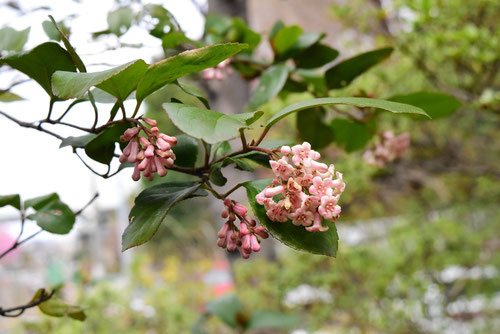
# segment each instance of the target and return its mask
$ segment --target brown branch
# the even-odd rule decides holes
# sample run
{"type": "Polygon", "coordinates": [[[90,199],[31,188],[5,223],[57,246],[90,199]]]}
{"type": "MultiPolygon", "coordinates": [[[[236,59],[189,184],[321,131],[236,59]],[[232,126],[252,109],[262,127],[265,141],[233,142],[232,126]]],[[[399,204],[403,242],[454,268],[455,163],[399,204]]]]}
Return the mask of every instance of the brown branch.
{"type": "Polygon", "coordinates": [[[18,317],[23,314],[25,310],[35,307],[39,305],[44,302],[48,301],[55,294],[55,290],[53,290],[49,293],[43,288],[39,297],[23,305],[18,306],[4,309],[0,307],[0,316],[9,317],[18,317]]]}

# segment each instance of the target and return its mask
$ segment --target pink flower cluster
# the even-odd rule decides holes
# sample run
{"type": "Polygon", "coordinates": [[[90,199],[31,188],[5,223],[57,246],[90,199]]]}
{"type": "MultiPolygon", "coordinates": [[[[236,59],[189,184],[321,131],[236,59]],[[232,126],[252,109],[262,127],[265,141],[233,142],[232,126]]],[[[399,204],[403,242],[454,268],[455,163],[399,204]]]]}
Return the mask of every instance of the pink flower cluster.
{"type": "Polygon", "coordinates": [[[128,162],[136,164],[131,178],[135,181],[139,181],[141,174],[149,180],[151,180],[156,172],[160,176],[165,176],[169,168],[174,165],[175,155],[171,148],[177,144],[176,137],[166,135],[159,131],[156,121],[148,118],[141,118],[144,123],[139,123],[136,127],[128,128],[120,138],[123,141],[129,141],[128,145],[124,148],[122,154],[119,159],[120,163],[128,162]],[[141,129],[146,136],[140,136],[141,129]],[[145,124],[149,125],[148,128],[145,124]]]}
{"type": "Polygon", "coordinates": [[[321,224],[323,220],[332,222],[340,216],[341,208],[338,204],[339,198],[346,187],[341,173],[335,171],[334,166],[318,162],[321,154],[311,149],[310,143],[305,143],[291,147],[287,146],[281,147],[280,152],[284,155],[279,159],[270,161],[271,168],[276,176],[272,183],[256,196],[257,203],[263,205],[270,220],[278,222],[286,222],[291,220],[294,225],[300,225],[305,227],[308,232],[322,232],[329,229],[321,224]]]}
{"type": "Polygon", "coordinates": [[[202,75],[203,79],[208,80],[213,80],[215,79],[220,80],[224,79],[227,75],[232,73],[232,69],[229,67],[230,61],[230,59],[226,59],[220,63],[215,67],[211,68],[208,68],[202,71],[202,75]]]}
{"type": "Polygon", "coordinates": [[[408,148],[410,144],[410,137],[408,133],[403,133],[397,136],[391,131],[385,131],[379,135],[379,142],[375,144],[372,148],[366,151],[363,156],[364,159],[368,164],[376,166],[380,168],[384,167],[387,163],[393,161],[398,158],[401,157],[408,148]]]}
{"type": "Polygon", "coordinates": [[[230,251],[234,251],[238,249],[242,257],[246,259],[249,257],[252,252],[258,252],[260,249],[260,242],[259,237],[265,240],[269,236],[266,230],[263,226],[257,226],[257,222],[247,215],[248,209],[243,205],[228,198],[227,197],[224,201],[225,208],[221,215],[227,221],[218,232],[218,238],[217,245],[230,251]],[[239,224],[236,221],[238,218],[239,224]]]}

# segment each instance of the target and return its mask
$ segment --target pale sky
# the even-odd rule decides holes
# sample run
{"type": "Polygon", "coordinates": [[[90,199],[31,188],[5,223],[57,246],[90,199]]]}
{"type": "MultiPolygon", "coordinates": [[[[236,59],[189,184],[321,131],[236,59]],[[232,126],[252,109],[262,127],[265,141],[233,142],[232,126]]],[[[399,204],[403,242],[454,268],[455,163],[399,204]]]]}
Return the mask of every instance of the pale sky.
{"type": "MultiPolygon", "coordinates": [[[[0,115],[0,146],[2,154],[0,168],[0,195],[18,193],[25,199],[54,192],[59,193],[61,199],[76,210],[85,204],[97,190],[101,196],[95,204],[101,208],[115,208],[125,205],[126,197],[138,189],[131,177],[131,169],[123,171],[115,177],[106,180],[92,174],[68,148],[59,149],[60,141],[36,130],[23,128],[0,115]]],[[[132,29],[121,38],[124,43],[144,43],[144,48],[129,48],[104,52],[106,43],[113,45],[117,42],[112,37],[98,43],[93,42],[89,33],[107,28],[106,14],[117,5],[111,0],[88,0],[79,2],[68,0],[47,1],[33,0],[20,1],[23,8],[34,8],[50,4],[51,10],[38,10],[23,16],[16,16],[15,12],[7,9],[3,6],[0,7],[0,27],[9,26],[18,30],[31,26],[30,37],[24,49],[29,49],[49,39],[43,31],[41,24],[50,13],[57,21],[72,14],[78,15],[68,23],[72,30],[71,41],[87,65],[89,72],[102,70],[108,67],[91,65],[97,63],[106,63],[117,65],[140,58],[150,63],[153,56],[161,55],[161,41],[148,35],[146,31],[140,28],[132,29]]],[[[0,103],[0,109],[24,121],[31,121],[45,117],[48,104],[48,96],[34,81],[15,87],[12,91],[27,100],[11,103],[0,103]]],[[[198,38],[203,32],[203,18],[190,1],[182,0],[144,1],[144,3],[161,3],[172,12],[188,35],[193,38],[198,38]]],[[[79,106],[68,120],[83,120],[93,113],[88,106],[79,106]]],[[[1,73],[0,89],[7,87],[14,77],[1,73]]],[[[3,207],[0,211],[0,219],[13,217],[14,211],[3,207]]],[[[58,103],[55,110],[56,114],[65,110],[66,103],[58,103]]],[[[61,135],[81,135],[70,129],[61,135]]],[[[22,79],[23,75],[16,71],[14,81],[22,79]]],[[[129,108],[134,105],[134,101],[129,101],[129,108]]],[[[110,105],[106,105],[104,110],[109,110],[110,105]]]]}

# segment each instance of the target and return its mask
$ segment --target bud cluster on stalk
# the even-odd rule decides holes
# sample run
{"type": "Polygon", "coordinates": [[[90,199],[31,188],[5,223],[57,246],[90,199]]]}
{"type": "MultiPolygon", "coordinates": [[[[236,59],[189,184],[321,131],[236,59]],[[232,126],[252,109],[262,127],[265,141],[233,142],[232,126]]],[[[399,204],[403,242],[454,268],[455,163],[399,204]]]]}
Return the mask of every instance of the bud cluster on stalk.
{"type": "Polygon", "coordinates": [[[403,133],[397,136],[391,131],[385,131],[380,134],[378,143],[364,153],[363,158],[369,164],[381,168],[385,166],[388,163],[402,156],[408,148],[410,144],[410,137],[408,133],[403,133]]]}
{"type": "Polygon", "coordinates": [[[221,215],[222,218],[227,219],[227,221],[218,232],[218,238],[217,245],[220,247],[232,252],[238,249],[242,257],[246,259],[249,257],[252,252],[258,252],[260,249],[260,238],[265,239],[269,236],[267,230],[262,226],[258,226],[256,221],[247,215],[248,209],[240,203],[227,198],[224,201],[225,208],[221,215]]]}
{"type": "Polygon", "coordinates": [[[271,184],[262,190],[256,197],[256,201],[265,207],[266,213],[270,220],[283,223],[289,221],[298,226],[304,226],[307,231],[314,232],[323,232],[328,230],[328,226],[324,226],[322,222],[333,222],[340,216],[341,208],[338,204],[339,198],[345,188],[342,174],[335,170],[334,165],[327,165],[317,161],[321,155],[312,149],[309,143],[305,142],[292,147],[284,146],[280,149],[282,157],[277,160],[270,160],[270,164],[275,176],[271,184]]]}
{"type": "Polygon", "coordinates": [[[142,118],[143,123],[138,123],[137,126],[127,129],[119,139],[129,142],[123,150],[119,160],[122,163],[128,162],[135,164],[132,179],[137,182],[140,178],[141,174],[149,180],[152,180],[155,173],[161,176],[165,176],[170,168],[174,165],[175,155],[171,148],[177,144],[177,137],[165,135],[159,131],[156,121],[148,118],[142,118]],[[145,136],[140,136],[142,132],[145,136]]]}

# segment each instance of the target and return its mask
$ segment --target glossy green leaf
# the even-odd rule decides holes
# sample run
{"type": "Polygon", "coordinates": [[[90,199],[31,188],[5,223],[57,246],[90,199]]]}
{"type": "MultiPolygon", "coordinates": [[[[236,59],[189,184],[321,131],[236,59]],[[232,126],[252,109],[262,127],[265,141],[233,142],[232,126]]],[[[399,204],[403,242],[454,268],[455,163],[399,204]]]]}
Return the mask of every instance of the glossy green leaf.
{"type": "Polygon", "coordinates": [[[219,162],[219,163],[214,164],[210,167],[209,180],[214,184],[218,186],[223,186],[227,183],[227,179],[223,174],[222,172],[223,162],[219,162]]]}
{"type": "Polygon", "coordinates": [[[288,75],[289,71],[286,64],[282,63],[270,67],[263,72],[258,85],[250,100],[248,105],[248,109],[252,110],[256,109],[276,96],[282,89],[286,82],[288,75]]]}
{"type": "Polygon", "coordinates": [[[119,143],[120,137],[131,125],[126,123],[122,123],[120,124],[116,124],[112,126],[107,128],[100,133],[85,146],[85,151],[88,156],[92,159],[101,163],[109,165],[113,158],[116,146],[116,143],[119,143]]]}
{"type": "Polygon", "coordinates": [[[330,123],[330,128],[334,138],[335,143],[346,150],[348,152],[357,151],[355,150],[363,149],[373,136],[375,131],[373,124],[360,123],[345,119],[337,118],[330,123]]]}
{"type": "Polygon", "coordinates": [[[20,196],[17,194],[14,194],[10,195],[1,195],[0,198],[0,207],[3,207],[9,205],[19,210],[21,209],[20,196]]]}
{"type": "Polygon", "coordinates": [[[151,239],[158,229],[161,223],[165,222],[169,211],[174,205],[183,200],[192,197],[206,196],[206,192],[200,189],[200,183],[163,183],[145,189],[136,197],[134,206],[129,215],[129,223],[122,236],[122,252],[132,247],[140,245],[151,239]]]}
{"type": "Polygon", "coordinates": [[[386,59],[391,55],[393,48],[387,47],[360,54],[356,56],[343,61],[330,68],[325,74],[327,85],[329,89],[336,89],[344,87],[348,85],[357,77],[379,63],[386,59]]]}
{"type": "Polygon", "coordinates": [[[194,107],[179,103],[165,103],[163,106],[175,126],[185,133],[195,138],[201,139],[210,144],[214,144],[218,142],[227,140],[238,136],[240,128],[245,128],[248,121],[255,120],[257,113],[253,112],[234,115],[227,115],[215,111],[194,107]]]}
{"type": "Polygon", "coordinates": [[[22,100],[24,100],[25,99],[16,94],[9,91],[0,91],[0,102],[6,103],[7,102],[14,102],[22,100]]]}
{"type": "Polygon", "coordinates": [[[0,29],[0,53],[4,51],[11,51],[18,52],[22,50],[29,36],[30,28],[27,28],[23,30],[19,31],[9,27],[4,28],[0,29]]]}
{"type": "Polygon", "coordinates": [[[294,25],[292,26],[287,26],[280,29],[271,40],[271,44],[276,55],[279,60],[281,55],[282,55],[289,51],[297,42],[302,34],[303,30],[298,26],[294,25]]]}
{"type": "Polygon", "coordinates": [[[58,44],[53,42],[47,42],[39,45],[30,51],[12,54],[6,57],[0,58],[0,65],[5,63],[11,67],[18,70],[33,79],[52,97],[54,97],[51,86],[51,78],[53,73],[60,70],[65,71],[75,72],[76,68],[69,53],[58,44]]]}
{"type": "Polygon", "coordinates": [[[142,101],[145,97],[167,84],[173,82],[177,79],[192,73],[198,72],[207,68],[214,67],[224,60],[232,56],[248,46],[244,44],[230,43],[226,44],[221,44],[213,45],[197,49],[186,51],[153,64],[151,64],[145,74],[138,84],[136,96],[138,101],[142,101]]]}
{"type": "Polygon", "coordinates": [[[247,326],[248,329],[291,329],[297,326],[300,322],[300,318],[294,315],[290,315],[278,312],[271,311],[267,310],[256,310],[252,315],[247,326]]]}
{"type": "Polygon", "coordinates": [[[336,256],[338,245],[338,238],[335,225],[330,223],[323,223],[330,228],[327,232],[315,232],[317,233],[308,232],[303,226],[296,226],[289,222],[282,223],[278,222],[274,222],[268,219],[264,206],[258,204],[255,199],[257,194],[270,184],[271,180],[259,180],[247,182],[244,185],[247,191],[247,197],[254,213],[258,217],[259,221],[269,232],[272,236],[288,246],[297,250],[305,251],[310,253],[331,256],[336,256]]]}
{"type": "Polygon", "coordinates": [[[295,112],[314,107],[340,104],[349,105],[360,107],[369,107],[381,109],[398,114],[410,114],[423,115],[429,117],[423,110],[417,107],[405,104],[385,100],[359,97],[333,97],[329,98],[319,98],[302,101],[291,105],[281,110],[270,118],[266,125],[267,129],[283,118],[295,112]]]}
{"type": "Polygon", "coordinates": [[[302,92],[307,89],[314,91],[318,95],[323,95],[323,96],[327,95],[328,91],[323,73],[317,70],[299,69],[295,73],[309,86],[301,89],[297,92],[302,92]]]}
{"type": "Polygon", "coordinates": [[[205,306],[206,310],[218,318],[227,325],[232,328],[236,328],[240,326],[237,317],[238,313],[242,312],[243,307],[236,295],[232,294],[230,295],[224,296],[209,302],[205,306]]]}
{"type": "Polygon", "coordinates": [[[70,146],[74,148],[83,148],[91,141],[97,137],[97,135],[95,134],[87,134],[89,135],[77,136],[79,137],[70,136],[62,140],[60,145],[59,148],[70,146]]]}
{"type": "Polygon", "coordinates": [[[26,209],[31,207],[36,210],[39,210],[50,203],[59,201],[59,195],[56,193],[51,193],[46,195],[45,195],[26,200],[24,203],[24,208],[26,209]]]}
{"type": "Polygon", "coordinates": [[[308,142],[316,149],[320,149],[329,145],[334,140],[332,129],[323,121],[326,111],[321,107],[317,107],[307,110],[302,110],[297,113],[296,125],[301,139],[308,142]]]}
{"type": "Polygon", "coordinates": [[[95,86],[123,101],[127,98],[130,93],[135,89],[139,80],[147,70],[147,64],[142,60],[137,60],[105,71],[90,73],[80,73],[57,71],[52,77],[52,87],[54,94],[63,99],[82,97],[91,87],[95,86]]]}
{"type": "Polygon", "coordinates": [[[108,26],[110,31],[116,35],[119,36],[123,35],[129,29],[132,24],[134,17],[134,13],[130,7],[122,7],[110,12],[109,13],[107,19],[108,26]]]}
{"type": "Polygon", "coordinates": [[[28,219],[36,221],[38,226],[44,230],[51,233],[58,234],[66,234],[70,232],[75,222],[75,215],[71,209],[64,203],[58,201],[52,201],[47,204],[43,206],[34,213],[27,216],[28,219]]]}
{"type": "Polygon", "coordinates": [[[337,50],[323,44],[317,43],[312,46],[294,58],[295,63],[298,68],[308,69],[321,67],[331,62],[337,58],[339,54],[337,50]]]}
{"type": "Polygon", "coordinates": [[[434,92],[417,92],[412,94],[392,96],[389,100],[397,102],[409,104],[423,109],[432,119],[448,117],[459,109],[461,105],[460,101],[450,95],[434,92]]]}
{"type": "Polygon", "coordinates": [[[173,151],[176,157],[175,161],[175,165],[183,167],[194,167],[197,160],[198,154],[198,142],[191,137],[183,134],[176,136],[177,140],[177,145],[172,148],[173,151]]]}

